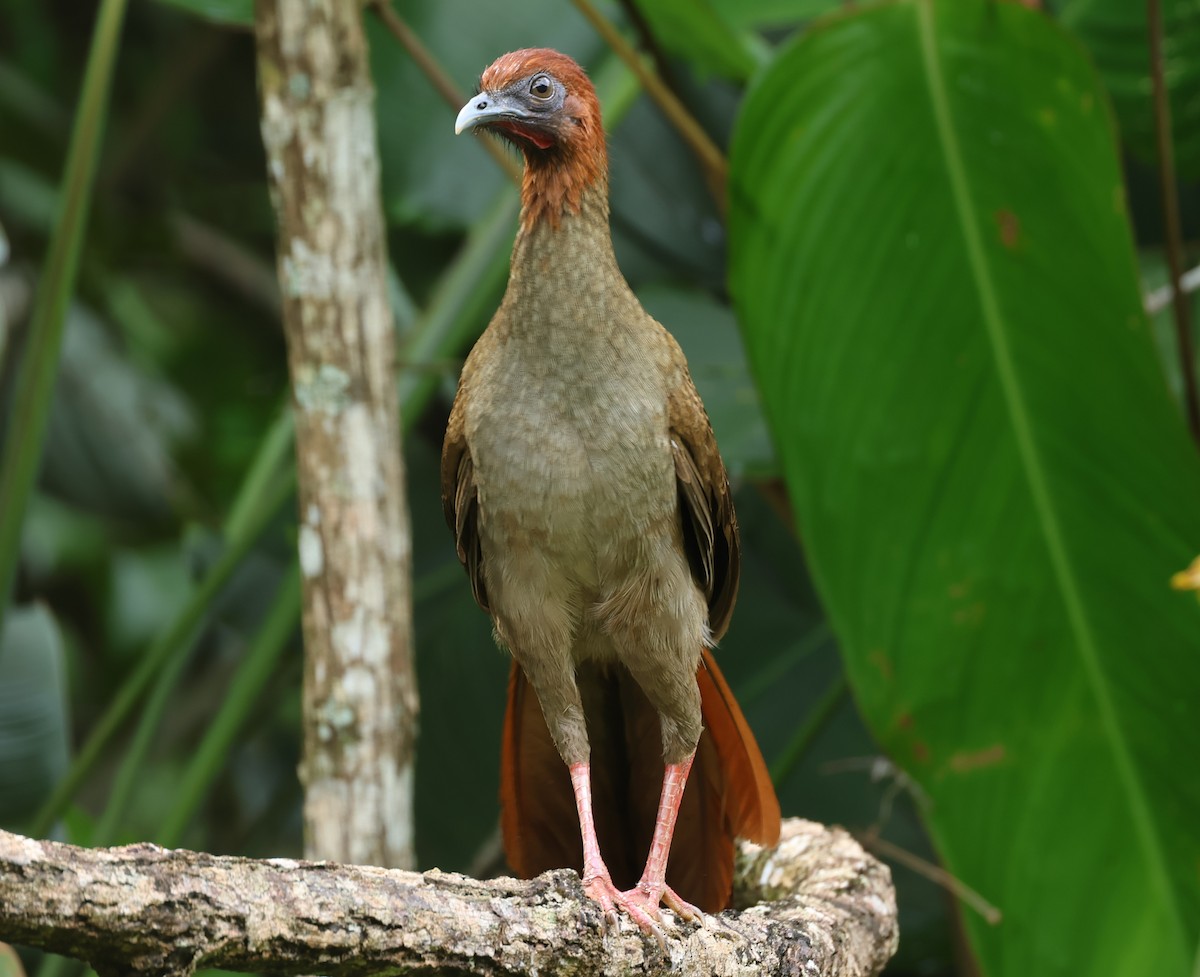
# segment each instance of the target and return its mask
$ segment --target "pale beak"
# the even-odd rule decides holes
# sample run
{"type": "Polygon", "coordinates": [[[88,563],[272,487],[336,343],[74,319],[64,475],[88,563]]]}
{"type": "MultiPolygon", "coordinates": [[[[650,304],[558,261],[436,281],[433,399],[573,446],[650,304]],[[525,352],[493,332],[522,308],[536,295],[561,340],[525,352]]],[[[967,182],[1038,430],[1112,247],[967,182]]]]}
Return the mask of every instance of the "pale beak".
{"type": "Polygon", "coordinates": [[[503,117],[512,118],[526,117],[526,113],[503,96],[498,97],[485,93],[476,94],[458,113],[455,123],[455,134],[460,134],[467,130],[503,117]]]}

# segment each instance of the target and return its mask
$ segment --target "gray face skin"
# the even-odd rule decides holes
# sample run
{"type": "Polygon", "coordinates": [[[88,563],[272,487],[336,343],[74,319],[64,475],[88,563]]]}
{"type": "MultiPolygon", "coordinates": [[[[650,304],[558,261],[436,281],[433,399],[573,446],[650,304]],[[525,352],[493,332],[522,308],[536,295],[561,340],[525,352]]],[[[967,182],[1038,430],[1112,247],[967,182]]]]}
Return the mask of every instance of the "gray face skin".
{"type": "Polygon", "coordinates": [[[526,76],[498,91],[482,91],[471,99],[458,114],[455,125],[456,134],[476,127],[487,127],[506,137],[522,148],[548,149],[558,142],[566,119],[563,110],[566,99],[565,87],[553,76],[545,72],[537,72],[526,76]]]}

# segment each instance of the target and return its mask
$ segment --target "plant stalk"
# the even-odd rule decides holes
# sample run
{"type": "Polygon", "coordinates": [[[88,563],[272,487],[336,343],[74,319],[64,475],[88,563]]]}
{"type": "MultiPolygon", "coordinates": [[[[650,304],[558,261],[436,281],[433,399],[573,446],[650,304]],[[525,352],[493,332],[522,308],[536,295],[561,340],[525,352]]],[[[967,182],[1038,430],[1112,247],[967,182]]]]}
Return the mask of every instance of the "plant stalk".
{"type": "Polygon", "coordinates": [[[13,406],[0,463],[0,630],[12,590],[20,554],[21,534],[27,506],[39,469],[46,426],[57,375],[67,309],[74,292],[81,247],[87,223],[126,0],[103,0],[97,19],[70,142],[57,216],[44,269],[40,277],[26,348],[17,377],[13,406]]]}
{"type": "Polygon", "coordinates": [[[1181,375],[1183,379],[1184,412],[1193,440],[1200,446],[1200,394],[1197,387],[1197,367],[1189,297],[1183,281],[1185,266],[1175,167],[1170,104],[1164,70],[1162,13],[1160,0],[1147,0],[1147,25],[1162,212],[1166,237],[1166,254],[1172,290],[1172,304],[1181,375]]]}

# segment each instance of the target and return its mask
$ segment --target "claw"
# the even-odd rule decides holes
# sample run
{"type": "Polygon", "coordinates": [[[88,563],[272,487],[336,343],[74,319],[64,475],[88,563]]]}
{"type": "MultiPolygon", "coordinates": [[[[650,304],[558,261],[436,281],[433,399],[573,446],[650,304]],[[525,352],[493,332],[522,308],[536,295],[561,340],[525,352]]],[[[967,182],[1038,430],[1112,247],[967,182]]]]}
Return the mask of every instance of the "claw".
{"type": "Polygon", "coordinates": [[[665,952],[668,930],[659,908],[665,905],[679,919],[705,926],[708,918],[700,909],[684,900],[668,885],[657,895],[647,886],[640,884],[626,891],[618,890],[607,876],[595,876],[584,881],[583,886],[586,894],[599,904],[604,914],[607,932],[616,931],[618,909],[632,919],[646,935],[652,936],[665,952]]]}
{"type": "Polygon", "coordinates": [[[603,934],[606,938],[609,933],[616,933],[619,925],[614,898],[616,891],[610,880],[602,875],[583,879],[583,887],[586,895],[600,906],[603,916],[603,934]]]}
{"type": "Polygon", "coordinates": [[[684,900],[669,886],[664,886],[661,898],[662,904],[666,906],[677,916],[689,922],[693,922],[703,926],[706,918],[704,913],[696,906],[684,900]]]}
{"type": "Polygon", "coordinates": [[[645,934],[654,937],[662,949],[666,949],[666,934],[662,926],[657,904],[649,902],[644,893],[636,888],[624,892],[616,888],[609,877],[598,876],[583,880],[583,886],[586,894],[600,905],[606,919],[606,930],[617,931],[617,908],[621,910],[633,920],[645,934]]]}

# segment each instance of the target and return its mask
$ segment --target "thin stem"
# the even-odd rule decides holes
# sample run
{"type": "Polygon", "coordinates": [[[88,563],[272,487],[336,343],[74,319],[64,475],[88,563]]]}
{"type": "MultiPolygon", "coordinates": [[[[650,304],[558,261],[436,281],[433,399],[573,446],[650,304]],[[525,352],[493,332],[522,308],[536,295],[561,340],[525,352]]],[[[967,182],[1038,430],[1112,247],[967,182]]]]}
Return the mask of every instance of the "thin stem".
{"type": "Polygon", "coordinates": [[[848,691],[848,683],[844,673],[840,673],[830,685],[778,758],[771,764],[770,772],[773,783],[779,785],[786,781],[799,763],[815,738],[828,722],[848,691]]]}
{"type": "Polygon", "coordinates": [[[277,410],[277,415],[259,446],[226,518],[223,535],[228,540],[240,539],[249,534],[258,523],[256,516],[278,496],[268,490],[283,477],[287,481],[289,490],[294,483],[293,447],[294,443],[294,427],[289,395],[284,395],[277,410]]]}
{"type": "Polygon", "coordinates": [[[279,327],[280,299],[276,271],[244,245],[217,228],[179,211],[168,216],[168,224],[173,231],[182,256],[202,271],[209,274],[266,313],[270,318],[270,324],[277,334],[279,327]]]}
{"type": "Polygon", "coordinates": [[[728,172],[728,164],[723,154],[694,117],[657,74],[650,70],[636,51],[609,20],[603,16],[589,0],[571,0],[602,38],[636,76],[646,91],[696,155],[704,171],[706,180],[722,215],[727,213],[726,183],[728,172]]]}
{"type": "MultiPolygon", "coordinates": [[[[1169,283],[1144,295],[1144,308],[1147,314],[1154,315],[1161,311],[1171,304],[1177,291],[1176,287],[1169,283]]],[[[1190,293],[1200,290],[1200,266],[1192,268],[1183,274],[1181,281],[1184,293],[1190,293]]]]}
{"type": "Polygon", "coordinates": [[[20,366],[0,469],[0,628],[19,560],[21,533],[28,501],[37,476],[50,404],[55,385],[67,308],[74,291],[80,253],[88,216],[126,0],[104,0],[98,15],[67,156],[57,217],[44,269],[39,284],[26,350],[20,366]]]}
{"type": "Polygon", "coordinates": [[[1162,208],[1166,235],[1166,254],[1173,294],[1172,302],[1184,395],[1184,410],[1193,439],[1200,445],[1200,393],[1197,388],[1195,351],[1190,316],[1190,303],[1184,287],[1184,258],[1175,169],[1170,103],[1164,75],[1162,14],[1160,0],[1147,0],[1147,24],[1162,208]]]}
{"type": "MultiPolygon", "coordinates": [[[[388,0],[371,0],[371,5],[383,23],[409,55],[449,107],[456,112],[462,107],[470,96],[459,89],[448,74],[393,8],[388,0]]],[[[490,138],[480,141],[487,152],[519,187],[522,177],[522,168],[518,161],[506,153],[500,145],[490,138]]]]}
{"type": "Polygon", "coordinates": [[[638,36],[642,47],[653,61],[657,74],[673,92],[678,92],[678,86],[675,82],[669,62],[651,27],[636,0],[620,0],[620,4],[638,36]]]}
{"type": "Polygon", "coordinates": [[[444,356],[444,351],[460,349],[473,339],[481,319],[485,322],[489,306],[493,306],[503,287],[509,264],[508,247],[515,231],[518,201],[510,192],[505,192],[471,229],[453,264],[439,280],[408,340],[402,342],[398,351],[400,392],[403,399],[418,398],[423,401],[437,391],[440,375],[426,369],[428,363],[444,356]]]}
{"type": "Polygon", "coordinates": [[[856,833],[855,837],[863,846],[881,856],[897,862],[942,887],[971,907],[990,925],[998,925],[1002,920],[1002,912],[976,891],[946,870],[884,839],[874,832],[856,833]]]}
{"type": "Polygon", "coordinates": [[[189,661],[194,642],[189,639],[166,662],[158,673],[151,690],[139,714],[134,734],[124,751],[103,811],[92,833],[90,840],[90,847],[103,847],[113,844],[136,788],[145,771],[147,758],[157,739],[167,707],[189,661]]]}
{"type": "Polygon", "coordinates": [[[300,610],[300,582],[298,565],[293,563],[280,583],[275,599],[245,656],[228,685],[228,690],[189,763],[177,790],[174,802],[159,831],[157,841],[165,847],[176,847],[212,782],[223,766],[228,753],[276,666],[289,638],[296,629],[300,610]]]}

